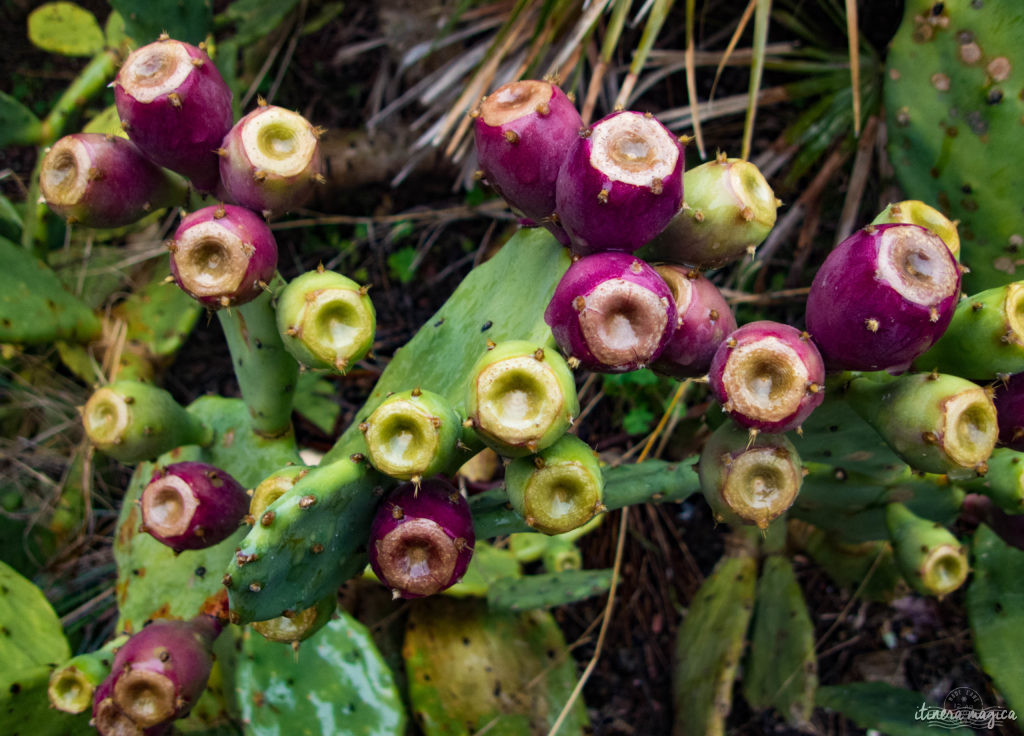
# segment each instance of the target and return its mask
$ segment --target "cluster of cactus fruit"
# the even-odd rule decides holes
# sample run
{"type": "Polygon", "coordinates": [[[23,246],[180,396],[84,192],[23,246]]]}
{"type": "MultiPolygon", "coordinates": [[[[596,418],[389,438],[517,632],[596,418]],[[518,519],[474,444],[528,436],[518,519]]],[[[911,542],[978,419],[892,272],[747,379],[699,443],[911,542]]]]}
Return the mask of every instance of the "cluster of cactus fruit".
{"type": "MultiPolygon", "coordinates": [[[[684,172],[684,144],[648,113],[621,110],[585,127],[571,99],[550,81],[517,81],[492,92],[473,113],[480,174],[520,214],[526,227],[493,261],[480,269],[392,360],[355,421],[316,468],[302,465],[291,428],[291,401],[300,367],[343,375],[372,349],[377,317],[366,287],[322,267],[285,283],[277,274],[277,245],[266,221],[303,205],[321,178],[317,128],[293,112],[263,104],[233,124],[230,93],[203,49],[166,38],[131,53],[113,85],[126,138],[75,134],[53,145],[42,166],[41,189],[50,207],[70,221],[93,227],[121,227],[158,208],[183,205],[189,187],[217,201],[184,216],[168,246],[173,280],[222,322],[243,402],[205,396],[187,409],[147,382],[121,380],[96,390],[82,411],[86,434],[98,449],[139,468],[121,514],[118,552],[120,628],[132,635],[99,665],[57,671],[90,692],[94,724],[102,734],[163,734],[196,706],[211,674],[214,642],[227,624],[247,623],[269,640],[296,643],[325,628],[335,610],[337,586],[369,567],[395,595],[415,599],[445,591],[466,576],[475,549],[489,536],[532,529],[551,536],[576,531],[607,509],[665,496],[676,499],[700,489],[719,521],[767,528],[785,514],[815,523],[822,504],[854,472],[885,488],[941,476],[1014,515],[1024,504],[1024,379],[1024,293],[1018,282],[963,297],[956,226],[921,202],[900,202],[837,246],[818,270],[807,299],[805,330],[765,319],[739,326],[725,298],[705,274],[751,254],[772,230],[780,203],[755,165],[724,156],[684,172]],[[632,478],[624,492],[588,445],[570,431],[580,411],[573,370],[615,373],[647,368],[676,379],[703,379],[726,417],[715,416],[696,468],[660,469],[660,482],[632,478]],[[485,446],[507,459],[501,497],[468,500],[450,480],[461,465],[485,446]],[[132,574],[145,559],[150,567],[167,561],[170,580],[189,590],[174,610],[158,611],[132,574]],[[823,447],[810,425],[838,428],[856,444],[823,447]],[[198,583],[191,555],[206,555],[198,583]],[[512,293],[519,280],[532,296],[512,293]]],[[[966,549],[950,531],[895,492],[880,503],[893,562],[912,589],[942,596],[964,584],[969,568],[966,549]]],[[[50,697],[68,710],[85,711],[82,697],[69,704],[56,685],[50,697]]]]}

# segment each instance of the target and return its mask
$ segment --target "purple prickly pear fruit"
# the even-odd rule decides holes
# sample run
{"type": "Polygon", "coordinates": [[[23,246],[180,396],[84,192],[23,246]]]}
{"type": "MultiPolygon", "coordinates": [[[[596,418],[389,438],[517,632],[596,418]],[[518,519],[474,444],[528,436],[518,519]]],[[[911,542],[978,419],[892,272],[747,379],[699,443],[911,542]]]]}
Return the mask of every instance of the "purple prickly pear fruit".
{"type": "Polygon", "coordinates": [[[187,192],[184,182],[147,159],[134,144],[124,138],[93,133],[79,133],[62,137],[48,151],[40,167],[40,189],[48,207],[69,222],[97,228],[121,227],[137,221],[153,210],[182,203],[187,192]]]}
{"type": "Polygon", "coordinates": [[[952,318],[960,291],[961,273],[959,266],[941,238],[920,226],[907,224],[868,225],[838,245],[826,259],[813,280],[806,306],[806,324],[830,370],[903,371],[941,336],[952,318]]]}
{"type": "Polygon", "coordinates": [[[142,529],[159,541],[178,552],[205,548],[221,542],[237,530],[249,508],[249,498],[244,488],[227,472],[202,462],[179,462],[157,469],[141,497],[142,529]]]}
{"type": "Polygon", "coordinates": [[[469,504],[457,489],[445,480],[437,478],[419,484],[405,483],[397,487],[378,508],[370,529],[369,556],[371,567],[380,580],[395,592],[396,597],[413,598],[428,596],[443,591],[458,581],[465,572],[472,556],[475,537],[469,504]]]}
{"type": "Polygon", "coordinates": [[[631,371],[649,364],[658,358],[677,327],[678,317],[670,288],[652,267],[629,253],[603,252],[581,258],[572,264],[561,279],[545,312],[545,320],[563,352],[590,370],[613,373],[631,371]]]}
{"type": "Polygon", "coordinates": [[[716,350],[726,337],[736,329],[737,325],[734,315],[717,287],[696,270],[672,264],[654,265],[655,270],[669,286],[676,308],[677,319],[676,328],[659,357],[650,366],[657,372],[680,379],[705,375],[709,369],[716,350]]]}
{"type": "Polygon", "coordinates": [[[165,38],[133,51],[122,66],[114,83],[115,102],[122,126],[132,141],[154,162],[187,176],[198,190],[213,192],[219,182],[219,163],[216,151],[233,124],[232,93],[213,63],[203,50],[179,41],[165,38]]]}
{"type": "Polygon", "coordinates": [[[1004,381],[996,384],[993,400],[996,409],[1000,444],[1018,451],[1024,451],[1024,373],[1019,373],[1011,376],[1004,381]]]}
{"type": "Polygon", "coordinates": [[[579,113],[562,90],[548,81],[524,80],[504,85],[485,98],[474,113],[475,139],[479,165],[485,179],[510,205],[535,222],[545,225],[564,243],[568,243],[568,237],[552,218],[555,211],[555,189],[559,170],[567,152],[574,143],[583,124],[579,113]]]}
{"type": "Polygon", "coordinates": [[[277,245],[273,235],[265,221],[248,209],[231,205],[216,205],[197,210],[184,218],[167,246],[171,253],[170,266],[173,277],[180,287],[203,305],[211,309],[245,304],[260,295],[275,273],[277,262],[277,245]]]}
{"type": "Polygon", "coordinates": [[[797,428],[824,399],[825,368],[820,354],[807,333],[785,324],[768,321],[757,321],[738,328],[721,343],[713,358],[708,375],[709,385],[716,399],[737,423],[748,428],[771,433],[781,433],[797,428]]]}
{"type": "Polygon", "coordinates": [[[270,216],[287,212],[302,206],[309,200],[317,183],[323,180],[318,130],[300,114],[280,107],[268,105],[261,100],[260,106],[242,118],[231,128],[218,152],[220,156],[219,171],[224,189],[235,203],[270,216]]]}
{"type": "Polygon", "coordinates": [[[960,254],[960,240],[956,224],[939,211],[919,200],[906,200],[889,204],[870,224],[875,225],[893,223],[914,224],[924,227],[938,235],[946,244],[954,258],[959,260],[960,254]]]}
{"type": "Polygon", "coordinates": [[[109,697],[125,717],[141,730],[167,724],[188,714],[205,688],[213,662],[212,646],[222,629],[222,623],[212,616],[201,614],[188,621],[162,619],[153,622],[134,635],[117,651],[109,678],[97,691],[95,703],[109,697]],[[112,682],[112,689],[105,691],[106,682],[112,682]]]}
{"type": "Polygon", "coordinates": [[[687,171],[683,178],[686,200],[666,228],[652,240],[642,254],[646,258],[706,268],[717,268],[751,253],[768,235],[775,223],[779,201],[759,169],[749,162],[719,154],[716,160],[708,162],[687,171]]]}
{"type": "Polygon", "coordinates": [[[570,247],[576,255],[586,255],[602,251],[635,251],[664,229],[682,204],[684,155],[678,139],[650,114],[628,111],[611,113],[581,133],[566,156],[558,175],[556,190],[556,210],[560,223],[571,239],[570,247]]]}
{"type": "Polygon", "coordinates": [[[141,727],[122,711],[113,698],[113,692],[115,676],[111,674],[97,687],[94,693],[91,725],[95,727],[100,736],[162,736],[170,732],[171,722],[164,723],[148,728],[141,727]]]}

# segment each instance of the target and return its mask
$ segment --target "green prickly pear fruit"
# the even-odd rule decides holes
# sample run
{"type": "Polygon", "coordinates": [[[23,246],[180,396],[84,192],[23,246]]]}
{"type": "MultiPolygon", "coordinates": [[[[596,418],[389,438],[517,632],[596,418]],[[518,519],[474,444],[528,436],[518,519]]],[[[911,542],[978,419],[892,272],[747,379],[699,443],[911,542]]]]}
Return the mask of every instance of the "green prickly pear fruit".
{"type": "Polygon", "coordinates": [[[784,434],[752,433],[730,421],[720,426],[707,440],[699,461],[699,473],[702,491],[714,513],[716,520],[729,523],[755,524],[763,530],[791,506],[799,493],[802,481],[802,464],[796,449],[784,434]]]}
{"type": "Polygon", "coordinates": [[[116,649],[127,641],[127,635],[122,635],[112,640],[96,651],[75,656],[63,666],[53,671],[49,680],[48,695],[51,706],[56,709],[67,713],[76,714],[85,712],[92,704],[94,691],[109,674],[116,649]]]}
{"type": "Polygon", "coordinates": [[[390,396],[359,426],[365,437],[368,458],[377,470],[391,477],[405,481],[428,478],[449,468],[457,457],[457,445],[461,432],[461,419],[448,401],[441,394],[417,388],[390,396]]]}
{"type": "Polygon", "coordinates": [[[871,225],[888,224],[914,224],[924,227],[939,236],[945,243],[954,257],[959,261],[960,253],[960,240],[956,224],[939,211],[919,200],[906,200],[898,202],[891,203],[872,221],[871,225]]]}
{"type": "Polygon", "coordinates": [[[958,221],[963,263],[971,270],[964,278],[967,292],[979,291],[1021,278],[1019,250],[1024,243],[1024,224],[1018,194],[1024,187],[1024,150],[1019,145],[1024,102],[1020,95],[1024,58],[1018,3],[971,0],[907,0],[902,23],[888,49],[884,105],[887,113],[889,153],[900,184],[910,197],[936,203],[945,216],[958,221]]]}
{"type": "Polygon", "coordinates": [[[977,471],[983,472],[998,437],[998,427],[995,407],[989,394],[986,390],[962,378],[951,375],[913,373],[894,378],[884,374],[864,375],[853,379],[849,384],[847,398],[853,409],[882,436],[897,455],[917,470],[960,478],[973,477],[977,471]]]}
{"type": "Polygon", "coordinates": [[[517,458],[508,465],[505,477],[507,495],[512,506],[532,528],[547,534],[561,534],[580,527],[603,509],[603,478],[599,463],[592,449],[575,435],[563,435],[557,442],[533,456],[517,458]]]}
{"type": "Polygon", "coordinates": [[[779,201],[760,171],[755,165],[741,159],[728,158],[724,153],[719,153],[716,159],[686,171],[683,178],[685,198],[682,208],[666,228],[639,253],[647,260],[659,260],[705,268],[717,268],[751,253],[767,236],[775,224],[779,201]]]}
{"type": "Polygon", "coordinates": [[[920,371],[933,370],[979,380],[991,380],[1002,374],[1012,374],[1024,371],[1024,280],[983,291],[959,302],[949,325],[944,333],[932,347],[913,362],[913,369],[920,371]]]}
{"type": "Polygon", "coordinates": [[[891,503],[886,508],[886,520],[897,564],[909,585],[915,590],[926,595],[943,596],[957,589],[965,582],[969,569],[966,549],[949,530],[939,524],[916,516],[902,503],[891,503]]]}
{"type": "Polygon", "coordinates": [[[552,538],[553,543],[545,548],[542,557],[542,563],[546,571],[553,574],[571,570],[580,570],[583,566],[582,552],[574,543],[559,536],[552,538]]]}
{"type": "Polygon", "coordinates": [[[86,434],[97,449],[125,463],[134,463],[155,458],[162,453],[185,444],[207,445],[212,439],[211,431],[197,418],[176,402],[168,392],[148,384],[123,379],[95,391],[82,410],[82,419],[86,434]]]}
{"type": "Polygon", "coordinates": [[[309,468],[299,465],[291,465],[276,471],[265,479],[254,489],[249,506],[249,515],[254,523],[260,519],[271,504],[290,489],[303,477],[309,472],[309,468]]]}
{"type": "Polygon", "coordinates": [[[323,369],[339,374],[345,374],[355,362],[363,358],[372,347],[376,326],[376,314],[366,288],[340,274],[320,268],[301,275],[289,283],[279,295],[277,307],[277,325],[286,349],[302,364],[309,368],[323,369]]]}
{"type": "Polygon", "coordinates": [[[252,627],[267,640],[295,644],[309,638],[329,622],[337,607],[337,593],[333,591],[311,607],[298,611],[290,611],[277,618],[263,621],[253,622],[252,627]]]}
{"type": "Polygon", "coordinates": [[[528,341],[512,340],[489,347],[474,365],[467,389],[466,408],[469,422],[482,441],[500,454],[512,457],[518,457],[537,452],[551,445],[566,432],[579,411],[578,398],[572,373],[566,361],[553,349],[528,341]]]}

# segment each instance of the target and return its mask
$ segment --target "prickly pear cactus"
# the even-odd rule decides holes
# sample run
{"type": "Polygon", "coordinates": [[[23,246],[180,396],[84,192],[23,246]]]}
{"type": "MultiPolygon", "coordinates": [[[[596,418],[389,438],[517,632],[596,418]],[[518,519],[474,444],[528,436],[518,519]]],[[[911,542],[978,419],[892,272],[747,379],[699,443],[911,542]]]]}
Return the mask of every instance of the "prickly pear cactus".
{"type": "MultiPolygon", "coordinates": [[[[218,545],[202,550],[187,551],[177,554],[139,529],[141,514],[137,501],[152,475],[154,463],[141,463],[137,468],[123,502],[114,547],[118,571],[117,594],[120,616],[118,630],[137,631],[148,619],[159,617],[190,618],[206,605],[215,605],[214,599],[223,592],[222,575],[244,532],[245,527],[218,545]]],[[[214,430],[214,441],[207,450],[191,446],[172,451],[162,461],[202,460],[225,470],[246,486],[253,487],[265,476],[290,462],[300,462],[292,439],[269,440],[258,437],[250,428],[248,410],[240,400],[205,396],[193,403],[188,409],[214,430]]]]}
{"type": "Polygon", "coordinates": [[[47,693],[50,673],[69,659],[71,651],[55,612],[39,589],[4,563],[0,561],[0,659],[3,663],[0,673],[0,734],[41,734],[45,736],[73,736],[89,733],[88,715],[73,716],[50,709],[47,693]]]}
{"type": "MultiPolygon", "coordinates": [[[[409,618],[403,652],[409,681],[409,701],[414,718],[426,736],[465,736],[485,730],[496,736],[527,736],[549,732],[576,683],[575,666],[552,615],[542,611],[519,614],[489,612],[483,601],[440,597],[416,601],[409,618]]],[[[588,723],[582,701],[578,700],[559,730],[559,736],[581,734],[588,723]]]]}
{"type": "Polygon", "coordinates": [[[1019,252],[1024,244],[1024,212],[1018,195],[1024,185],[1024,149],[1019,144],[1024,113],[1024,20],[1018,3],[987,0],[907,0],[902,24],[891,44],[885,90],[890,155],[899,180],[908,195],[937,207],[950,218],[959,220],[963,263],[971,269],[965,277],[965,289],[970,293],[1020,279],[1024,260],[1019,252]]]}
{"type": "Polygon", "coordinates": [[[406,712],[393,676],[365,627],[345,612],[339,611],[333,620],[293,652],[292,647],[267,640],[250,629],[245,630],[234,676],[234,705],[246,736],[317,736],[328,733],[338,736],[397,736],[405,733],[406,712]]]}

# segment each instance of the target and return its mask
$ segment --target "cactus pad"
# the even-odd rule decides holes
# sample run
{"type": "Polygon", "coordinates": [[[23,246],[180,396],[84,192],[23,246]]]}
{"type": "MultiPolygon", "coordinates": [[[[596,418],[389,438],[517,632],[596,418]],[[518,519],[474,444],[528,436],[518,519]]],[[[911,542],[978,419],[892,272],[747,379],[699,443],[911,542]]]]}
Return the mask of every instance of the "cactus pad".
{"type": "Polygon", "coordinates": [[[1024,78],[1024,20],[1014,2],[980,2],[976,0],[907,0],[904,19],[889,49],[885,90],[890,155],[899,180],[908,195],[939,208],[948,217],[959,221],[963,263],[971,269],[964,282],[969,293],[1020,279],[1024,262],[1018,253],[1024,242],[1024,215],[1018,194],[1024,186],[1024,150],[1020,146],[1024,101],[1019,94],[1024,78]]]}
{"type": "Polygon", "coordinates": [[[237,706],[246,736],[315,736],[328,733],[340,736],[389,736],[405,733],[405,710],[392,673],[378,651],[367,629],[347,613],[339,612],[338,616],[295,652],[288,646],[266,640],[251,630],[245,632],[234,678],[237,706]]]}
{"type": "MultiPolygon", "coordinates": [[[[445,597],[417,601],[409,617],[403,651],[409,679],[409,700],[414,717],[426,736],[465,736],[483,730],[503,736],[526,736],[549,731],[576,683],[575,667],[554,619],[547,612],[535,611],[519,615],[488,612],[484,603],[477,600],[455,600],[445,597]]],[[[581,733],[587,722],[582,700],[578,700],[558,733],[562,736],[581,733]]]]}

